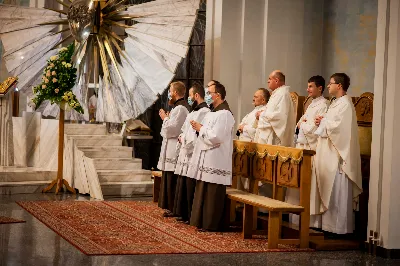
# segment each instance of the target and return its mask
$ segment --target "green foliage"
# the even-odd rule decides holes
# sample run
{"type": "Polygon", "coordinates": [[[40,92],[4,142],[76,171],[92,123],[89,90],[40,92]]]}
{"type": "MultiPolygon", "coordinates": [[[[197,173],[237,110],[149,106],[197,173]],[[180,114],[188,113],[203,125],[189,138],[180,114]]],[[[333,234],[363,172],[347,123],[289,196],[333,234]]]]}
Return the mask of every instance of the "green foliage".
{"type": "Polygon", "coordinates": [[[61,48],[58,54],[51,57],[47,62],[47,66],[43,71],[42,83],[32,89],[35,96],[32,100],[36,106],[37,109],[44,100],[49,100],[52,104],[55,103],[59,104],[64,101],[67,102],[68,106],[80,113],[83,113],[83,109],[76,97],[71,90],[75,85],[77,69],[73,67],[72,57],[74,52],[74,44],[71,44],[67,47],[61,48]]]}

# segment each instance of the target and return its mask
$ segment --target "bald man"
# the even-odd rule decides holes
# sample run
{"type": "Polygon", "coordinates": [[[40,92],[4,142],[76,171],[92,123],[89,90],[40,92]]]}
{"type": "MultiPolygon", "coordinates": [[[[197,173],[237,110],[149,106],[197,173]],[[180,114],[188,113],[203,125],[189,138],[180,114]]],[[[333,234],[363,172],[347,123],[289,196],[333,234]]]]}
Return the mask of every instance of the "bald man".
{"type": "Polygon", "coordinates": [[[258,119],[258,124],[255,136],[254,142],[264,144],[277,145],[291,147],[294,145],[294,135],[296,123],[296,120],[293,103],[290,93],[290,87],[285,85],[285,76],[281,71],[275,70],[269,76],[268,83],[268,87],[271,91],[271,96],[266,106],[265,111],[260,111],[256,113],[256,119],[258,119]]]}
{"type": "MultiPolygon", "coordinates": [[[[258,111],[255,118],[258,119],[258,123],[254,142],[263,144],[276,145],[290,147],[294,146],[294,136],[296,124],[296,120],[293,102],[290,93],[290,87],[285,85],[285,76],[280,70],[275,70],[269,75],[268,82],[268,87],[271,91],[271,96],[266,106],[265,111],[258,111]]],[[[259,193],[261,196],[272,197],[272,186],[267,183],[264,184],[260,182],[259,193]]],[[[266,212],[266,210],[260,209],[261,212],[266,212]]]]}

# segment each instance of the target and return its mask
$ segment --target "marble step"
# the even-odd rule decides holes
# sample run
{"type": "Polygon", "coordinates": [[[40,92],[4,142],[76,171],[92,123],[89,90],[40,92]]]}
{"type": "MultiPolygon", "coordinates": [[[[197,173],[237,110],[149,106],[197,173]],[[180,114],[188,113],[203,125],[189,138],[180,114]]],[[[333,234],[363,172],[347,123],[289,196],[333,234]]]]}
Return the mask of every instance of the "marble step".
{"type": "Polygon", "coordinates": [[[94,158],[94,164],[96,169],[99,170],[132,170],[141,169],[142,167],[142,160],[138,158],[94,158]]]}
{"type": "Polygon", "coordinates": [[[57,178],[57,171],[39,170],[41,169],[33,168],[16,168],[11,167],[9,168],[0,168],[0,182],[17,182],[22,181],[26,182],[35,181],[44,181],[47,183],[57,178]]]}
{"type": "Polygon", "coordinates": [[[120,196],[124,197],[147,196],[151,196],[153,192],[153,181],[140,181],[136,182],[102,182],[101,185],[103,196],[120,196]]]}
{"type": "Polygon", "coordinates": [[[132,147],[122,146],[106,146],[102,147],[84,146],[80,146],[79,149],[80,150],[84,152],[84,155],[90,158],[124,158],[128,159],[132,158],[132,152],[133,148],[132,147]]]}
{"type": "Polygon", "coordinates": [[[97,172],[99,180],[101,184],[104,182],[132,182],[147,181],[151,181],[151,170],[138,169],[136,170],[98,170],[97,172]]]}
{"type": "Polygon", "coordinates": [[[65,134],[72,135],[107,135],[107,130],[106,125],[98,124],[66,124],[64,125],[65,129],[64,130],[65,134]]]}
{"type": "Polygon", "coordinates": [[[73,138],[75,143],[78,147],[83,146],[93,146],[97,147],[104,146],[122,146],[122,136],[110,135],[103,135],[105,136],[97,135],[66,135],[69,139],[73,138]]]}
{"type": "Polygon", "coordinates": [[[17,182],[0,182],[0,195],[24,194],[41,193],[43,189],[47,187],[50,183],[49,181],[19,181],[17,182]]]}

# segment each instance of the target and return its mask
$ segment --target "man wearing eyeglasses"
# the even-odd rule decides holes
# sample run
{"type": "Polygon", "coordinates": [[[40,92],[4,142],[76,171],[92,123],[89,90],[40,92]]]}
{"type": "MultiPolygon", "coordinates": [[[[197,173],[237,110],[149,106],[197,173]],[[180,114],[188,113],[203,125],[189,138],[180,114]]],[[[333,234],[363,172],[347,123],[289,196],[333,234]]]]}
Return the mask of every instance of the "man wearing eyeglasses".
{"type": "Polygon", "coordinates": [[[175,169],[175,173],[178,177],[176,188],[175,200],[173,213],[178,216],[177,220],[181,222],[189,223],[195,190],[196,183],[196,179],[188,177],[187,173],[189,165],[197,139],[198,138],[196,132],[192,127],[190,123],[191,120],[202,122],[206,114],[210,112],[208,105],[204,102],[205,93],[205,89],[201,86],[197,84],[193,84],[189,91],[188,103],[192,107],[192,111],[188,115],[182,128],[182,133],[179,135],[177,149],[179,153],[177,164],[175,169]]]}
{"type": "Polygon", "coordinates": [[[226,186],[231,185],[232,181],[232,163],[233,141],[233,129],[235,122],[228,104],[225,99],[226,95],[225,87],[221,83],[217,83],[208,88],[207,98],[211,99],[214,107],[212,111],[207,113],[202,123],[192,120],[191,124],[194,130],[199,133],[198,139],[195,146],[188,172],[188,176],[197,180],[191,215],[190,224],[198,227],[200,231],[218,231],[222,230],[223,222],[224,205],[226,193],[226,186]]]}
{"type": "Polygon", "coordinates": [[[360,151],[357,120],[355,109],[351,97],[346,94],[350,85],[350,78],[344,73],[336,73],[331,76],[328,88],[330,95],[334,96],[335,100],[330,105],[326,114],[315,117],[315,125],[319,127],[315,132],[319,137],[314,160],[316,169],[318,195],[319,193],[320,197],[316,199],[314,207],[318,210],[321,215],[322,223],[322,229],[329,232],[340,234],[353,233],[353,199],[357,199],[362,190],[361,166],[360,151]]]}

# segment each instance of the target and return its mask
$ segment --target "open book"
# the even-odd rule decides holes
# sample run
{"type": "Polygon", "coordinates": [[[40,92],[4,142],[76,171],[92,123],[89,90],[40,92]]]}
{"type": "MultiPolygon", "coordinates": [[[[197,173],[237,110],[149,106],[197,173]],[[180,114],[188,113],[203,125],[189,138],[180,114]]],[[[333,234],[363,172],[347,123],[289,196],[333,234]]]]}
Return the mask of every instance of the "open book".
{"type": "Polygon", "coordinates": [[[131,119],[127,121],[126,122],[126,130],[127,132],[138,131],[144,131],[149,132],[152,130],[149,127],[140,120],[137,120],[131,119]]]}

